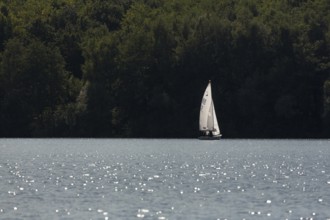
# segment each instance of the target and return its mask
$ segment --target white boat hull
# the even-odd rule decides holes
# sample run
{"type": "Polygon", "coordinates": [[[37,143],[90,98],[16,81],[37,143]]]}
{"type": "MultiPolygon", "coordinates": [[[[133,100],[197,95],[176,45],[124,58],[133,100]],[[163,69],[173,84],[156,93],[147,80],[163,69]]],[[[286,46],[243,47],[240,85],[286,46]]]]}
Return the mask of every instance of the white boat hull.
{"type": "Polygon", "coordinates": [[[221,139],[221,135],[217,135],[219,136],[201,136],[200,135],[199,140],[220,140],[221,139]]]}

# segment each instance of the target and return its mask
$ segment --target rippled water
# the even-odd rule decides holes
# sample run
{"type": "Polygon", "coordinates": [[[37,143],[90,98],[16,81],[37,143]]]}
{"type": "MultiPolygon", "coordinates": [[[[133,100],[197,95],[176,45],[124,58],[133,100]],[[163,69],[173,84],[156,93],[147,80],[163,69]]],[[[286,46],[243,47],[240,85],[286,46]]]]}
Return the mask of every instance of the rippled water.
{"type": "Polygon", "coordinates": [[[182,140],[108,139],[0,139],[0,219],[209,219],[330,219],[330,141],[322,140],[227,140],[214,141],[182,140]]]}

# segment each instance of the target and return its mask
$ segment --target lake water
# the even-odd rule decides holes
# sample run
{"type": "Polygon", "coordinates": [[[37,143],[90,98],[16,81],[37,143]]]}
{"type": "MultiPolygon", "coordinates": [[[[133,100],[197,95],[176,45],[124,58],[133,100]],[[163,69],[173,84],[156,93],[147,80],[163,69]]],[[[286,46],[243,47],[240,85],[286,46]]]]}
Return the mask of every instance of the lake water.
{"type": "Polygon", "coordinates": [[[330,219],[330,141],[326,140],[229,140],[211,141],[163,139],[0,139],[0,219],[208,219],[234,219],[330,219]]]}

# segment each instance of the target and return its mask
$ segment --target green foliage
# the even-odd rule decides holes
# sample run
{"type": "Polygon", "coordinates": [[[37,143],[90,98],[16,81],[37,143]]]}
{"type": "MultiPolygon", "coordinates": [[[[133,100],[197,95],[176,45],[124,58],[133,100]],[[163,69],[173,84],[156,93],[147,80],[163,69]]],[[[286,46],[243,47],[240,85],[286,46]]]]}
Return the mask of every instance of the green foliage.
{"type": "Polygon", "coordinates": [[[192,137],[198,135],[198,115],[201,96],[208,80],[212,79],[214,101],[219,117],[221,127],[226,137],[329,137],[329,118],[330,36],[330,2],[326,0],[313,1],[309,0],[272,1],[260,0],[171,0],[167,1],[161,0],[43,0],[14,0],[0,2],[0,136],[58,136],[129,137],[192,137]]]}
{"type": "Polygon", "coordinates": [[[6,5],[0,3],[0,50],[1,52],[4,48],[4,45],[7,40],[11,37],[12,31],[12,26],[11,21],[9,17],[9,12],[7,7],[6,6],[6,5]]]}
{"type": "Polygon", "coordinates": [[[323,135],[327,136],[330,135],[330,80],[327,80],[324,84],[324,116],[323,114],[324,122],[324,130],[325,134],[323,135]]]}
{"type": "Polygon", "coordinates": [[[13,38],[7,44],[3,56],[1,73],[1,87],[4,91],[1,106],[3,119],[2,128],[4,132],[8,132],[8,135],[15,134],[13,135],[28,136],[33,132],[33,124],[39,120],[39,115],[45,111],[55,109],[57,105],[70,101],[71,97],[69,92],[69,76],[64,67],[64,61],[57,48],[46,47],[41,41],[31,41],[29,44],[25,45],[18,39],[13,38]]]}

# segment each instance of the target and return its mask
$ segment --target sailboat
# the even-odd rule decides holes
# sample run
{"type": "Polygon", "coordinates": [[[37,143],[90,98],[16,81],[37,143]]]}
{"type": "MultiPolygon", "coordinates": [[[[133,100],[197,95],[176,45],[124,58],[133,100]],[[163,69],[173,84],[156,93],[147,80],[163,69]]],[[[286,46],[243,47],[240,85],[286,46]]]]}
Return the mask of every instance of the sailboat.
{"type": "Polygon", "coordinates": [[[199,130],[204,134],[198,138],[204,140],[216,140],[220,139],[222,135],[221,135],[217,119],[213,101],[212,97],[211,86],[211,82],[209,79],[209,82],[206,88],[202,99],[200,111],[199,122],[199,130]]]}

